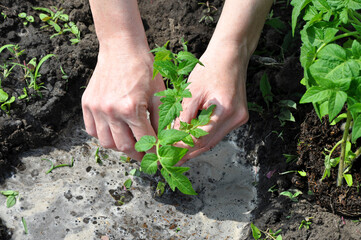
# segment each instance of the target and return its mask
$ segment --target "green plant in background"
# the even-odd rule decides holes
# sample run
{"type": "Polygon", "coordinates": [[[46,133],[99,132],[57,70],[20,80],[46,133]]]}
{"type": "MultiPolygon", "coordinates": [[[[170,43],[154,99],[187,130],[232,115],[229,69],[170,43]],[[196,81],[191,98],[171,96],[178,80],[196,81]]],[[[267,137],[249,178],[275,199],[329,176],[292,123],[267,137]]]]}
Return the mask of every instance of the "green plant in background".
{"type": "Polygon", "coordinates": [[[285,191],[280,193],[280,195],[281,195],[285,196],[289,198],[293,201],[296,202],[298,201],[297,197],[302,194],[302,192],[298,190],[293,190],[289,191],[285,191]]]}
{"type": "Polygon", "coordinates": [[[290,3],[294,6],[292,14],[292,29],[294,33],[299,15],[302,16],[305,23],[301,32],[301,37],[302,43],[300,60],[301,64],[304,69],[304,77],[301,82],[306,86],[307,90],[301,99],[299,103],[312,103],[320,119],[324,116],[328,115],[329,121],[346,119],[346,123],[342,139],[325,156],[325,170],[322,179],[330,176],[330,168],[338,166],[337,186],[341,186],[344,178],[348,185],[352,187],[352,175],[348,173],[355,161],[361,153],[361,147],[353,151],[352,146],[361,135],[361,30],[361,15],[357,10],[361,9],[361,2],[358,0],[345,1],[341,0],[294,0],[290,3]],[[341,146],[341,152],[339,156],[334,159],[331,155],[337,146],[341,146]],[[346,103],[346,114],[340,113],[346,103]]]}
{"type": "Polygon", "coordinates": [[[207,2],[201,2],[197,4],[204,6],[202,7],[206,8],[202,11],[204,13],[199,21],[200,23],[204,21],[205,22],[213,22],[214,20],[213,16],[217,11],[218,9],[214,6],[209,3],[209,1],[205,1],[207,2]]]}
{"type": "Polygon", "coordinates": [[[16,196],[20,195],[18,191],[9,190],[5,190],[7,191],[0,191],[1,194],[7,197],[6,206],[9,208],[15,205],[16,201],[16,196]]]}
{"type": "Polygon", "coordinates": [[[78,43],[80,40],[80,32],[78,28],[74,22],[70,21],[69,22],[69,17],[68,15],[64,13],[64,9],[52,6],[51,8],[39,7],[33,7],[34,10],[44,12],[39,14],[39,18],[44,22],[48,24],[40,28],[45,28],[52,27],[55,31],[56,33],[51,36],[50,35],[50,39],[67,32],[69,32],[73,34],[75,38],[70,39],[70,43],[74,44],[78,43]]]}
{"type": "Polygon", "coordinates": [[[30,15],[28,15],[24,12],[20,13],[18,15],[19,18],[24,19],[23,24],[25,26],[29,24],[27,23],[33,23],[34,21],[34,17],[30,15]]]}
{"type": "Polygon", "coordinates": [[[258,228],[252,223],[251,224],[252,235],[255,240],[263,240],[267,239],[276,240],[282,240],[282,235],[280,235],[282,229],[280,229],[274,232],[272,229],[268,229],[265,231],[263,231],[258,228]],[[263,239],[262,236],[262,235],[264,235],[263,239]]]}
{"type": "MultiPolygon", "coordinates": [[[[281,126],[284,126],[286,121],[296,122],[295,121],[295,119],[290,109],[297,109],[297,105],[294,101],[290,100],[280,100],[273,105],[277,108],[273,110],[278,112],[275,116],[275,118],[278,118],[280,122],[281,126]]],[[[266,73],[264,73],[261,78],[260,83],[260,89],[262,93],[263,98],[266,104],[268,109],[269,109],[270,105],[274,100],[274,94],[272,93],[272,89],[270,84],[266,73]]]]}
{"type": "Polygon", "coordinates": [[[141,170],[146,173],[151,174],[155,174],[158,169],[158,163],[161,167],[161,174],[174,192],[176,187],[184,194],[194,195],[198,194],[194,190],[188,178],[182,174],[190,169],[187,167],[179,167],[175,166],[183,157],[188,151],[188,149],[173,146],[173,144],[182,141],[193,148],[194,142],[192,137],[197,138],[207,135],[207,132],[199,128],[209,123],[211,115],[215,105],[210,106],[208,109],[202,110],[198,117],[192,120],[190,124],[185,122],[180,121],[180,130],[171,128],[173,121],[179,116],[182,109],[181,101],[185,98],[191,98],[191,92],[187,89],[188,85],[186,77],[198,63],[202,65],[194,55],[187,51],[186,43],[183,42],[184,50],[176,54],[167,49],[167,42],[163,47],[159,47],[151,51],[155,53],[153,79],[159,72],[166,81],[167,90],[156,93],[155,96],[160,96],[162,104],[159,107],[159,122],[157,138],[153,136],[143,136],[135,145],[135,149],[139,152],[145,152],[155,147],[155,153],[146,153],[143,158],[141,164],[141,170]]]}
{"type": "Polygon", "coordinates": [[[309,229],[311,224],[312,224],[312,221],[313,217],[306,217],[306,218],[302,220],[300,225],[299,226],[299,230],[303,228],[309,229]]]}

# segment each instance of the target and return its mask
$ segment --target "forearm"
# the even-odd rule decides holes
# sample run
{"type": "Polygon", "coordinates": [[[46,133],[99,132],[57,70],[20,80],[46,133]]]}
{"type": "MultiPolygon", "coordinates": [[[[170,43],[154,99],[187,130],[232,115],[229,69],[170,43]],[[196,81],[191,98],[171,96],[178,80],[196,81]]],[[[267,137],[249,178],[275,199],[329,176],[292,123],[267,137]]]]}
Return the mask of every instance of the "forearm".
{"type": "Polygon", "coordinates": [[[210,46],[214,44],[224,44],[237,46],[244,56],[245,56],[248,60],[256,48],[266,17],[272,4],[273,0],[226,0],[222,13],[211,41],[210,46]]]}
{"type": "Polygon", "coordinates": [[[140,50],[149,51],[149,49],[139,11],[137,1],[135,0],[90,0],[90,4],[98,39],[100,44],[100,48],[110,48],[114,51],[123,45],[133,45],[140,50]]]}

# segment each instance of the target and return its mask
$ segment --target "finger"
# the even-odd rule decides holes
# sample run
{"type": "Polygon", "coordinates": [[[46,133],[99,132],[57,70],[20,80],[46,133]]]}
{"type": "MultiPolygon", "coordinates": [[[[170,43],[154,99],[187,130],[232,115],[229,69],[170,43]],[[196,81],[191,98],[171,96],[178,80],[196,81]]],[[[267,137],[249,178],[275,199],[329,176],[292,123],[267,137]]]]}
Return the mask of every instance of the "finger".
{"type": "Polygon", "coordinates": [[[151,125],[152,125],[155,132],[158,132],[159,114],[159,106],[161,103],[158,97],[153,97],[150,104],[149,109],[151,125]]]}
{"type": "Polygon", "coordinates": [[[198,110],[202,108],[201,107],[200,104],[201,100],[197,98],[186,98],[185,100],[184,98],[182,104],[183,110],[180,114],[179,120],[185,122],[190,123],[192,119],[196,118],[197,116],[198,110]]]}
{"type": "Polygon", "coordinates": [[[131,129],[122,121],[114,121],[110,123],[110,128],[112,136],[116,146],[116,149],[124,153],[129,157],[138,161],[142,161],[141,160],[144,154],[142,153],[137,152],[134,148],[135,142],[131,129]]]}
{"type": "Polygon", "coordinates": [[[103,117],[98,115],[94,115],[95,125],[96,123],[97,135],[101,146],[105,148],[116,149],[116,146],[107,120],[103,117]]]}
{"type": "Polygon", "coordinates": [[[85,126],[86,132],[90,135],[96,138],[98,137],[96,128],[95,121],[92,114],[88,108],[84,107],[83,108],[83,118],[85,126]]]}

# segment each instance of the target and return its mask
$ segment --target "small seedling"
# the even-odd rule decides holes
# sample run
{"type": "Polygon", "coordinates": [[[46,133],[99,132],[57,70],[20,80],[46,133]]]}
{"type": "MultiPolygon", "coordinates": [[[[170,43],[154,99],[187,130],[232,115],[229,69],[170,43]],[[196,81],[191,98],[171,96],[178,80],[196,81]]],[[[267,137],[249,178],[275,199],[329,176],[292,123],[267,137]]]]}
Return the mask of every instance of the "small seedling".
{"type": "Polygon", "coordinates": [[[303,228],[309,229],[311,224],[312,224],[312,221],[310,221],[314,218],[312,217],[306,217],[306,218],[302,220],[300,226],[299,225],[299,230],[303,228]]]}
{"type": "Polygon", "coordinates": [[[254,102],[249,102],[247,103],[248,109],[248,110],[256,112],[260,114],[263,114],[264,110],[263,107],[254,102]]]}
{"type": "Polygon", "coordinates": [[[286,159],[286,163],[290,163],[293,162],[297,160],[297,156],[296,155],[288,154],[282,154],[286,159]]]}
{"type": "Polygon", "coordinates": [[[68,32],[72,33],[75,37],[75,38],[70,39],[70,43],[74,44],[78,43],[80,40],[80,32],[78,28],[74,22],[70,21],[69,22],[69,17],[68,15],[64,13],[64,9],[60,8],[53,7],[49,8],[39,7],[33,7],[34,10],[40,11],[44,12],[39,14],[39,18],[44,22],[48,24],[40,28],[45,28],[52,27],[55,31],[56,33],[50,36],[50,39],[54,38],[54,37],[62,34],[68,32]],[[59,22],[64,22],[62,23],[59,22]]]}
{"type": "Polygon", "coordinates": [[[51,166],[49,170],[45,172],[47,173],[45,174],[47,174],[53,171],[54,169],[62,167],[71,167],[69,168],[73,167],[74,163],[74,157],[73,159],[72,157],[71,162],[70,164],[64,164],[56,165],[54,166],[53,162],[49,159],[43,159],[41,160],[45,160],[51,163],[51,166]]]}
{"type": "Polygon", "coordinates": [[[135,176],[138,177],[140,176],[140,171],[137,169],[131,169],[133,170],[129,171],[129,175],[135,176]]]}
{"type": "Polygon", "coordinates": [[[26,234],[28,234],[28,229],[27,224],[24,217],[22,217],[22,221],[25,233],[26,234]]]}
{"type": "Polygon", "coordinates": [[[277,185],[274,185],[272,186],[268,189],[269,190],[267,191],[272,193],[278,191],[277,187],[276,189],[277,185]]]}
{"type": "Polygon", "coordinates": [[[183,194],[194,195],[198,194],[194,190],[190,181],[183,173],[190,169],[187,167],[179,167],[175,166],[184,156],[188,151],[188,149],[173,146],[173,144],[182,141],[191,147],[195,147],[193,138],[199,138],[209,133],[198,127],[208,124],[215,105],[210,106],[200,112],[198,118],[192,119],[190,123],[180,121],[180,126],[179,130],[172,128],[172,124],[175,119],[180,116],[182,109],[181,101],[185,98],[191,98],[192,94],[187,88],[190,83],[186,82],[186,78],[197,64],[201,64],[197,58],[187,50],[186,43],[183,43],[184,50],[176,54],[167,49],[168,42],[163,47],[159,47],[151,51],[155,54],[153,68],[154,66],[153,79],[159,72],[167,82],[167,90],[156,93],[155,96],[159,96],[162,103],[159,107],[159,122],[157,138],[153,136],[143,136],[135,145],[135,149],[139,152],[145,152],[155,147],[155,153],[146,153],[143,158],[141,164],[141,170],[146,173],[151,174],[155,174],[158,169],[158,164],[162,167],[161,174],[174,192],[177,187],[183,194]],[[173,84],[173,89],[168,86],[173,84]]]}
{"type": "Polygon", "coordinates": [[[302,194],[302,192],[298,190],[293,190],[292,192],[290,191],[285,191],[280,193],[280,195],[282,195],[288,197],[293,201],[296,202],[298,201],[297,197],[301,194],[302,194]]]}
{"type": "Polygon", "coordinates": [[[263,231],[258,228],[252,223],[251,224],[252,235],[255,240],[264,240],[268,239],[277,240],[282,240],[282,235],[280,235],[280,234],[282,230],[280,229],[274,232],[273,231],[272,229],[268,229],[265,231],[263,231]],[[262,235],[263,233],[264,237],[262,239],[262,235]]]}
{"type": "Polygon", "coordinates": [[[133,183],[131,179],[127,179],[124,183],[125,184],[123,184],[126,189],[129,190],[131,187],[133,183]]]}
{"type": "Polygon", "coordinates": [[[3,18],[4,21],[7,17],[7,15],[3,12],[1,12],[1,14],[3,18]]]}
{"type": "Polygon", "coordinates": [[[100,157],[99,152],[99,146],[96,151],[94,156],[95,158],[96,163],[98,163],[100,165],[104,164],[103,163],[100,157]]]}
{"type": "Polygon", "coordinates": [[[164,193],[166,184],[163,182],[159,181],[157,185],[156,191],[156,195],[159,197],[161,197],[163,194],[164,193]]]}
{"type": "Polygon", "coordinates": [[[208,22],[213,22],[214,20],[213,16],[217,11],[218,9],[214,6],[209,3],[209,1],[205,1],[207,2],[203,2],[197,3],[202,6],[206,8],[203,11],[203,15],[199,21],[200,24],[203,21],[207,23],[208,22]]]}
{"type": "Polygon", "coordinates": [[[126,156],[120,156],[120,161],[124,163],[130,163],[131,158],[126,156]]]}
{"type": "Polygon", "coordinates": [[[23,24],[25,26],[29,24],[27,23],[33,23],[34,21],[34,17],[30,15],[28,15],[24,12],[21,13],[20,14],[19,12],[18,17],[24,19],[23,24]]]}
{"type": "Polygon", "coordinates": [[[15,205],[16,201],[16,196],[20,195],[19,194],[18,191],[8,190],[6,191],[0,191],[1,194],[7,197],[6,205],[8,209],[9,208],[15,205]]]}

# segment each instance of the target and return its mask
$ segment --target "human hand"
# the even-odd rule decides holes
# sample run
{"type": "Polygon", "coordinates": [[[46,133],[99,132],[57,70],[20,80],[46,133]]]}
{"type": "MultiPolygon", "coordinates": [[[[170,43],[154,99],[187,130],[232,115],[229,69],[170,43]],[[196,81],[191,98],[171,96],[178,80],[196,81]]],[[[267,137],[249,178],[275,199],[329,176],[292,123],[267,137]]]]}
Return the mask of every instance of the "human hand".
{"type": "MultiPolygon", "coordinates": [[[[222,138],[232,130],[247,122],[249,116],[247,106],[245,82],[246,78],[246,71],[248,63],[248,57],[243,53],[241,48],[237,45],[229,44],[225,44],[221,46],[209,46],[207,50],[200,59],[204,66],[197,65],[189,77],[191,83],[188,87],[192,94],[192,98],[185,98],[182,103],[183,109],[179,118],[181,121],[189,123],[192,119],[197,117],[198,110],[205,109],[213,104],[217,105],[216,106],[210,120],[209,124],[200,128],[210,133],[198,139],[194,139],[195,147],[190,149],[187,154],[178,164],[182,164],[188,159],[193,158],[215,146],[222,138]]],[[[181,143],[177,144],[182,147],[187,147],[181,143]]],[[[179,120],[176,123],[176,127],[179,127],[179,120]]]]}
{"type": "Polygon", "coordinates": [[[100,143],[103,147],[118,150],[139,161],[141,160],[144,153],[140,153],[134,150],[135,141],[140,139],[144,135],[151,135],[156,136],[158,121],[158,107],[160,103],[159,98],[154,96],[154,93],[165,90],[164,83],[159,75],[152,81],[153,66],[153,58],[148,49],[141,50],[128,46],[123,46],[122,49],[106,48],[100,48],[97,64],[92,77],[82,97],[82,105],[84,121],[87,133],[99,139],[100,143]],[[147,110],[150,114],[150,122],[147,117],[147,110]]]}

